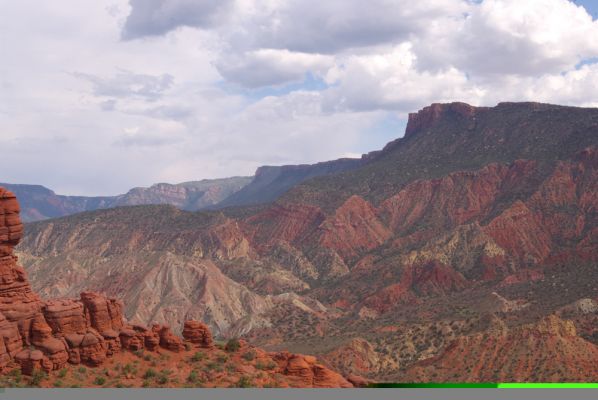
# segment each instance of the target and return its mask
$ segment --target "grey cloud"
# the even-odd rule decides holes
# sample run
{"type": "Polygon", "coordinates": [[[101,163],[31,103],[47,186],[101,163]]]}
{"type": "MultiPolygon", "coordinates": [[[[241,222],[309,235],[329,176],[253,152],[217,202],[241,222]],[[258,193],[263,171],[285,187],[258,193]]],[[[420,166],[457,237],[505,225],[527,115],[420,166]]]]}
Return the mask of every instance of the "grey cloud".
{"type": "Polygon", "coordinates": [[[134,133],[136,134],[129,134],[123,135],[115,141],[114,140],[113,145],[117,146],[126,147],[158,147],[175,144],[181,141],[180,137],[152,134],[134,133]]]}
{"type": "Polygon", "coordinates": [[[157,76],[145,74],[138,74],[128,71],[122,70],[114,76],[110,78],[104,78],[89,74],[74,72],[74,76],[89,81],[94,85],[93,92],[96,96],[103,96],[119,98],[136,97],[149,101],[153,101],[159,99],[165,91],[169,89],[174,83],[174,77],[168,74],[164,74],[157,76]]]}
{"type": "Polygon", "coordinates": [[[248,88],[255,88],[267,86],[274,86],[303,81],[307,72],[320,73],[326,70],[333,65],[332,57],[311,54],[293,53],[286,50],[262,50],[257,52],[247,53],[240,56],[232,56],[222,57],[215,65],[221,75],[227,80],[248,88]]]}
{"type": "Polygon", "coordinates": [[[100,107],[102,111],[114,111],[116,108],[117,101],[113,99],[109,99],[111,100],[107,100],[100,103],[100,107]]]}
{"type": "Polygon", "coordinates": [[[449,4],[458,10],[460,1],[411,1],[371,0],[365,3],[361,0],[328,0],[323,2],[314,0],[291,0],[270,15],[265,15],[261,21],[256,21],[260,29],[256,29],[255,45],[263,47],[284,48],[294,51],[331,54],[350,48],[369,46],[408,39],[411,34],[419,32],[436,17],[444,17],[454,11],[446,5],[449,4]]]}
{"type": "Polygon", "coordinates": [[[121,34],[124,41],[149,36],[155,36],[162,35],[181,26],[188,26],[200,28],[204,28],[212,26],[219,16],[224,14],[226,10],[233,2],[232,0],[130,0],[131,12],[127,18],[121,34]]]}
{"type": "Polygon", "coordinates": [[[193,116],[193,108],[184,106],[168,105],[162,105],[150,108],[142,110],[124,110],[123,112],[133,115],[141,115],[153,118],[165,120],[182,121],[193,116]]]}

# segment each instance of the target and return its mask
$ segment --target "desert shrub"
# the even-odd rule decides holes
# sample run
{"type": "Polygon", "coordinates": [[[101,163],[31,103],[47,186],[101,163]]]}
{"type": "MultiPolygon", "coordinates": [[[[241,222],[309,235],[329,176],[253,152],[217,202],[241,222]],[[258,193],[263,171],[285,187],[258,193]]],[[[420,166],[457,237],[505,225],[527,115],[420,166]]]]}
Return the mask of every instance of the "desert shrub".
{"type": "Polygon", "coordinates": [[[99,376],[98,377],[97,376],[93,382],[96,385],[101,386],[105,384],[106,382],[106,381],[105,377],[99,376]]]}
{"type": "Polygon", "coordinates": [[[206,353],[200,352],[199,351],[195,353],[194,354],[191,358],[191,361],[194,362],[198,362],[204,359],[206,355],[204,354],[206,353]]]}
{"type": "Polygon", "coordinates": [[[47,378],[47,374],[43,371],[34,371],[32,375],[31,380],[30,382],[31,386],[39,386],[43,380],[47,378]]]}
{"type": "Polygon", "coordinates": [[[197,383],[200,380],[197,371],[193,370],[192,370],[189,374],[187,378],[187,382],[193,383],[197,383]]]}
{"type": "Polygon", "coordinates": [[[236,387],[241,388],[248,388],[253,387],[253,384],[252,379],[246,376],[241,376],[237,382],[236,387]]]}
{"type": "Polygon", "coordinates": [[[145,372],[143,376],[142,375],[143,379],[149,379],[153,378],[157,376],[157,372],[152,368],[148,368],[145,372]]]}
{"type": "Polygon", "coordinates": [[[255,359],[256,355],[255,349],[254,351],[253,349],[246,352],[241,357],[247,361],[251,361],[255,359]]]}
{"type": "Polygon", "coordinates": [[[227,355],[225,354],[219,354],[216,358],[217,362],[222,364],[225,363],[229,359],[227,355]]]}
{"type": "Polygon", "coordinates": [[[239,340],[236,338],[232,338],[226,343],[225,348],[225,350],[229,352],[235,352],[239,350],[241,345],[240,344],[239,340]]]}

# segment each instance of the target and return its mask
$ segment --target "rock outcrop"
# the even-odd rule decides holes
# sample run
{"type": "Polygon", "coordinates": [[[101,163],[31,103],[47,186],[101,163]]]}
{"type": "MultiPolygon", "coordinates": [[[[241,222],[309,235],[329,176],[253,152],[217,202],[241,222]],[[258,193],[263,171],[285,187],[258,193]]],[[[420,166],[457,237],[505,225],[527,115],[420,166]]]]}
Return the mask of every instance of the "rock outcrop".
{"type": "Polygon", "coordinates": [[[189,320],[184,323],[184,327],[182,333],[184,339],[200,348],[213,348],[214,346],[212,335],[207,325],[199,321],[189,320]]]}
{"type": "Polygon", "coordinates": [[[331,388],[336,387],[350,387],[354,386],[339,374],[318,363],[316,357],[284,352],[275,354],[274,359],[279,364],[279,369],[284,375],[288,376],[297,387],[331,388]]]}
{"type": "Polygon", "coordinates": [[[144,327],[125,324],[123,316],[123,303],[95,292],[82,292],[79,299],[54,299],[43,302],[32,290],[24,270],[18,263],[12,251],[22,238],[23,228],[19,216],[19,206],[14,194],[0,187],[0,371],[13,359],[20,364],[24,374],[31,374],[37,369],[43,369],[47,371],[60,369],[68,362],[74,364],[83,363],[93,366],[101,365],[104,360],[122,348],[133,350],[145,348],[153,350],[159,345],[171,351],[180,351],[184,346],[182,340],[173,334],[168,327],[156,325],[151,330],[144,327]],[[24,348],[31,345],[34,349],[24,348]]]}

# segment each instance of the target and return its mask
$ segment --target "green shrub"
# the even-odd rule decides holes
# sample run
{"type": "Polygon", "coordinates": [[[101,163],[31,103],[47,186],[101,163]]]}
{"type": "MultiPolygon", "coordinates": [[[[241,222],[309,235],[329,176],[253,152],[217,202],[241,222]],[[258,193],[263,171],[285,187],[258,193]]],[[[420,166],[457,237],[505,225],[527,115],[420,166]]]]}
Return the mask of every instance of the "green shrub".
{"type": "Polygon", "coordinates": [[[192,370],[189,374],[187,378],[187,382],[194,383],[194,384],[198,382],[200,380],[197,371],[193,370],[192,370]]]}
{"type": "Polygon", "coordinates": [[[225,354],[219,354],[216,358],[216,360],[217,362],[222,364],[228,361],[228,356],[225,354]]]}
{"type": "Polygon", "coordinates": [[[255,359],[256,355],[256,354],[255,350],[250,350],[246,352],[241,357],[247,361],[251,361],[255,359]]]}
{"type": "Polygon", "coordinates": [[[157,376],[157,372],[152,368],[148,368],[145,372],[143,376],[143,379],[149,379],[153,378],[157,376]]]}
{"type": "Polygon", "coordinates": [[[197,351],[191,358],[191,361],[194,362],[198,362],[202,360],[206,357],[205,353],[197,351]]]}
{"type": "Polygon", "coordinates": [[[105,377],[97,376],[93,382],[96,385],[101,386],[105,384],[106,382],[106,381],[105,377]]]}
{"type": "Polygon", "coordinates": [[[246,376],[241,376],[237,382],[236,387],[241,388],[248,388],[253,387],[253,384],[252,379],[246,376]]]}
{"type": "Polygon", "coordinates": [[[34,371],[32,375],[31,380],[30,382],[31,386],[39,386],[42,381],[47,378],[47,374],[43,371],[34,371]]]}
{"type": "Polygon", "coordinates": [[[238,339],[236,338],[232,338],[226,343],[225,348],[225,350],[229,352],[235,352],[239,350],[240,348],[240,343],[238,339]]]}

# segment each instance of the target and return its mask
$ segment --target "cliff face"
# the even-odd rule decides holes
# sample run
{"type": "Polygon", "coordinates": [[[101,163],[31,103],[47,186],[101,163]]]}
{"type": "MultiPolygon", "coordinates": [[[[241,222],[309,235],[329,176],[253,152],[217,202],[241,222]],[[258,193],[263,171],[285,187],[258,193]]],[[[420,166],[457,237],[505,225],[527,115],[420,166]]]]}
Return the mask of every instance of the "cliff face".
{"type": "MultiPolygon", "coordinates": [[[[95,367],[106,363],[107,359],[123,357],[123,352],[146,350],[152,352],[161,349],[176,353],[199,349],[212,354],[216,351],[210,330],[204,323],[190,319],[184,323],[183,339],[173,334],[167,325],[154,324],[149,328],[142,325],[127,323],[123,316],[123,302],[94,292],[82,292],[79,299],[69,298],[42,300],[31,289],[24,269],[18,265],[12,249],[21,241],[23,230],[19,215],[19,205],[13,193],[0,187],[0,373],[13,369],[15,362],[23,374],[31,375],[40,369],[49,372],[63,369],[68,365],[84,364],[95,367]]],[[[352,385],[341,376],[318,363],[315,358],[286,352],[268,354],[261,351],[262,361],[269,361],[271,373],[283,376],[285,385],[303,387],[351,387],[352,385]]],[[[257,355],[256,350],[245,345],[245,350],[257,355]]],[[[224,383],[220,378],[211,383],[215,385],[224,383]]]]}

